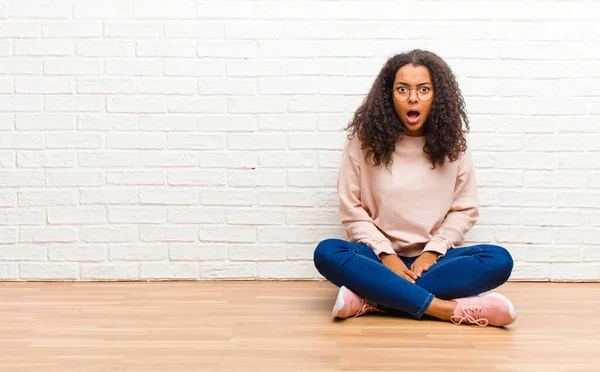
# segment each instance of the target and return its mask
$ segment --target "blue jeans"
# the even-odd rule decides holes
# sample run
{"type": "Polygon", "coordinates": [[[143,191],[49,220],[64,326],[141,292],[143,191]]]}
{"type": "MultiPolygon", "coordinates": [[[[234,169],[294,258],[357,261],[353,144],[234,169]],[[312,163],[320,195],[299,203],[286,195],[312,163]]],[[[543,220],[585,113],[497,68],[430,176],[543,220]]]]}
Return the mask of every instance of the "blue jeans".
{"type": "MultiPolygon", "coordinates": [[[[338,287],[345,286],[360,296],[386,308],[402,311],[420,319],[435,297],[446,300],[477,295],[495,288],[506,282],[510,276],[513,266],[513,260],[510,254],[505,248],[494,245],[477,245],[450,249],[413,284],[395,273],[382,264],[374,252],[366,245],[338,239],[328,239],[320,242],[314,253],[314,262],[319,273],[338,287]]],[[[409,269],[417,257],[400,257],[409,269]]]]}

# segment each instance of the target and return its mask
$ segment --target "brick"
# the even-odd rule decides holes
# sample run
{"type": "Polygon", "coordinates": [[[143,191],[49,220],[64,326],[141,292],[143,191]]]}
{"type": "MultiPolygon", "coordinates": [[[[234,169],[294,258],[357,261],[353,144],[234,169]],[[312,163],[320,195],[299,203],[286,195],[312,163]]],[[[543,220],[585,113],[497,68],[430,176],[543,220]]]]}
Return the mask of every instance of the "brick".
{"type": "Polygon", "coordinates": [[[195,131],[197,127],[196,120],[193,116],[169,114],[161,115],[149,114],[151,115],[139,115],[139,131],[165,132],[195,131]]]}
{"type": "Polygon", "coordinates": [[[48,223],[51,225],[71,225],[94,224],[103,224],[107,223],[107,212],[105,207],[52,207],[47,210],[48,216],[48,223]]]}
{"type": "Polygon", "coordinates": [[[314,131],[317,127],[318,118],[314,115],[305,115],[299,114],[293,115],[288,114],[284,115],[260,115],[259,127],[261,130],[284,131],[314,131]]]}
{"type": "Polygon", "coordinates": [[[166,210],[162,208],[146,207],[110,207],[108,210],[108,222],[112,224],[154,224],[165,223],[167,214],[166,210]]]}
{"type": "Polygon", "coordinates": [[[107,75],[130,76],[150,76],[161,75],[163,67],[163,62],[159,60],[152,60],[147,58],[141,59],[129,59],[123,58],[113,59],[107,58],[105,61],[105,71],[107,75]]]}
{"type": "Polygon", "coordinates": [[[239,152],[229,151],[227,152],[204,152],[199,156],[198,165],[202,168],[220,168],[249,169],[256,168],[258,163],[258,154],[254,154],[242,151],[239,152]]]}
{"type": "Polygon", "coordinates": [[[107,172],[106,179],[107,184],[112,185],[165,185],[165,175],[164,171],[157,170],[159,171],[129,171],[125,172],[119,171],[111,171],[107,172]]]}
{"type": "Polygon", "coordinates": [[[167,76],[222,76],[225,70],[225,65],[222,61],[216,60],[201,60],[199,61],[187,59],[183,59],[179,60],[175,59],[168,59],[164,61],[164,74],[167,76]]]}
{"type": "Polygon", "coordinates": [[[108,204],[110,205],[115,204],[134,204],[138,203],[138,193],[136,189],[103,187],[99,188],[90,187],[88,188],[82,188],[80,194],[80,204],[99,204],[103,205],[108,204]]]}
{"type": "Polygon", "coordinates": [[[16,206],[17,202],[17,191],[15,190],[0,190],[0,207],[11,207],[16,206]]]}
{"type": "Polygon", "coordinates": [[[279,245],[266,245],[249,244],[245,245],[231,245],[229,248],[229,259],[232,261],[283,261],[286,257],[286,250],[279,245]]]}
{"type": "MultiPolygon", "coordinates": [[[[80,59],[72,58],[66,59],[62,58],[58,59],[54,59],[44,58],[43,65],[43,73],[46,75],[66,75],[70,76],[91,75],[100,75],[101,71],[101,61],[99,60],[80,59]]],[[[23,66],[29,69],[27,70],[36,71],[38,66],[28,66],[27,64],[23,66]]],[[[39,69],[41,72],[41,61],[40,63],[39,69]]]]}
{"type": "Polygon", "coordinates": [[[187,185],[217,186],[225,186],[225,172],[220,170],[206,170],[167,170],[167,183],[170,185],[174,185],[178,186],[187,185]]]}
{"type": "Polygon", "coordinates": [[[44,175],[43,171],[35,170],[28,171],[22,170],[8,170],[6,171],[0,170],[0,187],[26,187],[44,186],[44,175]]]}
{"type": "Polygon", "coordinates": [[[300,243],[305,243],[314,242],[316,232],[314,228],[293,226],[274,226],[272,227],[258,227],[257,234],[258,242],[263,243],[277,243],[281,242],[300,243]]]}
{"type": "Polygon", "coordinates": [[[46,214],[44,209],[40,208],[36,209],[32,208],[28,208],[10,209],[4,208],[0,210],[0,225],[44,225],[46,220],[46,214]]]}
{"type": "Polygon", "coordinates": [[[43,152],[39,151],[18,151],[17,164],[20,168],[37,168],[42,167],[46,168],[57,167],[72,167],[76,165],[76,154],[71,151],[47,151],[43,152]]]}
{"type": "Polygon", "coordinates": [[[166,38],[205,39],[215,39],[224,37],[225,32],[223,22],[218,21],[210,22],[206,21],[198,22],[174,21],[167,21],[164,26],[166,38]]]}
{"type": "Polygon", "coordinates": [[[139,19],[184,19],[195,18],[196,14],[196,5],[194,2],[186,1],[142,1],[134,3],[134,18],[139,19]]]}
{"type": "Polygon", "coordinates": [[[340,133],[295,133],[289,135],[289,142],[290,149],[313,149],[336,150],[341,150],[343,147],[346,140],[345,136],[340,133]]]}
{"type": "Polygon", "coordinates": [[[228,134],[227,139],[227,145],[228,149],[235,150],[278,150],[287,148],[288,140],[287,135],[282,133],[261,133],[259,134],[228,134]]]}
{"type": "Polygon", "coordinates": [[[198,203],[198,190],[190,188],[171,187],[169,188],[155,188],[141,189],[139,190],[140,204],[157,205],[193,205],[198,203]]]}
{"type": "Polygon", "coordinates": [[[73,6],[73,18],[78,19],[105,19],[110,20],[132,18],[134,5],[133,3],[126,3],[118,1],[109,1],[101,3],[88,2],[80,3],[75,3],[73,6]]]}
{"type": "Polygon", "coordinates": [[[188,95],[197,93],[198,89],[196,84],[193,80],[176,78],[170,78],[166,79],[162,78],[140,78],[138,81],[138,94],[163,94],[167,95],[174,94],[188,95]]]}
{"type": "Polygon", "coordinates": [[[137,43],[136,49],[136,55],[140,57],[194,57],[195,45],[193,41],[142,41],[137,43]]]}
{"type": "MultiPolygon", "coordinates": [[[[136,83],[134,79],[118,78],[79,78],[77,81],[77,92],[86,94],[131,94],[136,93],[136,83]]],[[[140,91],[139,93],[145,93],[140,91]]]]}
{"type": "MultiPolygon", "coordinates": [[[[42,102],[41,97],[37,96],[0,96],[0,112],[37,112],[42,111],[42,102]]],[[[50,99],[53,97],[46,97],[46,99],[50,99]]]]}
{"type": "Polygon", "coordinates": [[[49,96],[45,97],[45,110],[52,112],[103,112],[105,108],[105,100],[101,97],[77,95],[75,96],[49,96]]]}
{"type": "Polygon", "coordinates": [[[109,149],[130,149],[134,150],[155,149],[164,149],[167,142],[166,135],[161,133],[138,133],[134,136],[128,136],[122,133],[110,133],[106,135],[106,147],[109,149]]]}
{"type": "Polygon", "coordinates": [[[228,262],[212,262],[204,262],[200,264],[200,277],[207,279],[219,279],[254,280],[257,276],[257,263],[253,262],[236,263],[228,262]]]}
{"type": "Polygon", "coordinates": [[[309,187],[334,187],[337,181],[338,175],[338,171],[320,170],[290,170],[288,173],[288,186],[309,187]]]}
{"type": "Polygon", "coordinates": [[[255,205],[256,191],[252,190],[244,189],[208,189],[203,188],[200,192],[200,203],[203,205],[221,206],[219,205],[232,206],[250,206],[255,205]]]}
{"type": "Polygon", "coordinates": [[[103,263],[101,264],[81,264],[81,278],[84,280],[96,281],[101,280],[132,280],[139,279],[139,264],[109,263],[110,264],[103,263]]]}
{"type": "Polygon", "coordinates": [[[70,17],[71,13],[71,4],[65,3],[50,3],[38,1],[23,1],[19,2],[10,2],[9,12],[10,18],[22,18],[45,19],[66,19],[70,17]]]}
{"type": "Polygon", "coordinates": [[[17,270],[18,266],[17,264],[13,264],[3,263],[4,264],[0,264],[0,279],[5,280],[16,280],[17,278],[17,270]]]}
{"type": "Polygon", "coordinates": [[[270,151],[259,155],[259,162],[261,167],[266,168],[313,168],[317,163],[315,154],[311,152],[274,152],[270,151]]]}
{"type": "Polygon", "coordinates": [[[0,38],[39,38],[41,34],[41,28],[39,22],[27,20],[23,21],[3,20],[0,24],[0,38]]]}
{"type": "Polygon", "coordinates": [[[167,103],[165,97],[139,96],[130,97],[124,96],[120,96],[116,97],[108,97],[106,103],[107,111],[109,112],[139,114],[148,113],[162,113],[167,112],[167,103]]]}
{"type": "Polygon", "coordinates": [[[340,222],[339,212],[335,209],[320,210],[320,209],[313,208],[308,210],[304,209],[289,209],[285,211],[286,218],[286,222],[291,225],[317,225],[321,226],[326,225],[338,225],[340,222]]]}
{"type": "Polygon", "coordinates": [[[169,223],[182,224],[221,224],[225,222],[225,211],[221,209],[209,208],[196,208],[187,207],[183,208],[168,208],[168,217],[167,219],[169,223]]]}
{"type": "Polygon", "coordinates": [[[48,257],[50,261],[72,261],[93,262],[104,261],[106,257],[106,250],[104,247],[86,246],[78,246],[52,246],[48,248],[48,257]]]}
{"type": "Polygon", "coordinates": [[[550,229],[537,227],[502,227],[497,229],[495,235],[499,243],[551,243],[552,239],[552,232],[550,229]]]}
{"type": "Polygon", "coordinates": [[[175,225],[171,226],[165,225],[145,225],[140,227],[140,240],[146,242],[192,242],[198,240],[198,228],[195,226],[187,226],[175,225]]]}
{"type": "Polygon", "coordinates": [[[600,263],[551,263],[551,281],[555,282],[564,281],[582,281],[586,282],[596,280],[600,275],[600,263]]]}
{"type": "Polygon", "coordinates": [[[140,277],[143,279],[197,279],[199,276],[199,270],[198,265],[191,263],[160,262],[162,263],[140,263],[140,277]]]}
{"type": "Polygon", "coordinates": [[[202,97],[198,98],[194,97],[168,97],[168,106],[169,112],[182,113],[214,113],[221,114],[226,112],[226,99],[223,97],[202,97]]]}
{"type": "Polygon", "coordinates": [[[76,116],[72,114],[17,114],[15,118],[15,122],[17,130],[28,131],[42,130],[47,131],[70,131],[75,128],[76,116]]]}
{"type": "Polygon", "coordinates": [[[51,43],[41,40],[15,40],[13,48],[15,56],[69,56],[73,54],[75,49],[73,41],[69,40],[55,40],[51,43]]]}
{"type": "Polygon", "coordinates": [[[226,62],[226,68],[227,76],[234,77],[250,77],[273,76],[286,76],[286,63],[283,61],[277,61],[262,59],[253,59],[251,60],[231,60],[226,62]]]}
{"type": "Polygon", "coordinates": [[[261,114],[266,113],[282,113],[286,112],[287,102],[284,97],[229,97],[227,100],[227,111],[233,114],[242,113],[240,114],[257,113],[261,114]]]}
{"type": "Polygon", "coordinates": [[[561,171],[525,171],[525,186],[535,188],[563,188],[580,189],[584,187],[585,177],[583,174],[577,172],[561,171]]]}
{"type": "Polygon", "coordinates": [[[0,139],[0,149],[44,149],[44,138],[43,133],[29,132],[31,133],[20,133],[16,132],[12,133],[3,133],[0,139]]]}
{"type": "Polygon", "coordinates": [[[258,191],[257,198],[258,204],[262,206],[312,206],[317,205],[318,200],[317,193],[306,190],[298,191],[286,190],[276,191],[270,190],[268,191],[258,191]]]}
{"type": "Polygon", "coordinates": [[[280,225],[285,223],[286,213],[282,210],[250,208],[228,208],[226,212],[226,222],[231,225],[280,225]]]}
{"type": "Polygon", "coordinates": [[[228,251],[227,245],[204,243],[169,243],[169,256],[172,261],[200,261],[223,260],[227,259],[228,251]]]}
{"type": "Polygon", "coordinates": [[[205,150],[218,150],[223,148],[223,136],[219,134],[201,134],[197,133],[193,134],[177,133],[169,133],[168,138],[168,148],[171,149],[205,150]]]}
{"type": "Polygon", "coordinates": [[[165,244],[145,244],[141,245],[131,244],[117,244],[109,247],[109,259],[119,261],[133,261],[164,260],[168,258],[168,246],[165,244]]]}
{"type": "Polygon", "coordinates": [[[0,244],[13,244],[17,243],[17,229],[12,227],[0,227],[0,244]]]}
{"type": "Polygon", "coordinates": [[[258,279],[312,279],[317,273],[312,261],[294,261],[290,262],[258,262],[258,279]]]}
{"type": "Polygon", "coordinates": [[[198,81],[198,90],[201,95],[224,95],[247,96],[255,96],[258,92],[256,79],[250,78],[229,78],[225,79],[219,78],[213,78],[209,79],[205,78],[200,78],[198,81]]]}
{"type": "Polygon", "coordinates": [[[557,192],[555,202],[557,207],[576,208],[597,208],[600,202],[600,193],[596,192],[557,192]]]}
{"type": "Polygon", "coordinates": [[[50,280],[73,280],[78,278],[77,264],[73,263],[24,263],[19,265],[19,275],[21,279],[50,280]]]}
{"type": "Polygon", "coordinates": [[[15,93],[32,94],[52,94],[71,93],[72,91],[70,79],[61,77],[25,78],[17,78],[15,81],[15,93]]]}
{"type": "Polygon", "coordinates": [[[227,170],[227,185],[233,187],[258,187],[262,186],[269,187],[283,187],[286,183],[287,175],[285,170],[227,170]]]}
{"type": "Polygon", "coordinates": [[[553,192],[531,191],[500,191],[497,196],[497,203],[499,206],[514,207],[522,207],[526,206],[533,207],[553,207],[553,192]]]}
{"type": "Polygon", "coordinates": [[[42,37],[47,38],[81,38],[102,37],[102,23],[98,22],[78,21],[43,21],[41,29],[42,37]]]}
{"type": "Polygon", "coordinates": [[[205,226],[200,226],[198,235],[201,242],[227,242],[250,243],[254,243],[256,239],[256,230],[254,227],[246,226],[237,226],[234,228],[231,226],[213,226],[207,225],[205,226]]]}
{"type": "Polygon", "coordinates": [[[18,204],[20,207],[51,206],[74,205],[78,203],[79,197],[76,189],[65,189],[67,188],[53,189],[48,187],[43,189],[25,189],[18,192],[18,204]]]}
{"type": "Polygon", "coordinates": [[[77,240],[77,232],[75,228],[71,227],[21,227],[19,230],[19,242],[41,243],[56,242],[73,242],[77,240]]]}
{"type": "Polygon", "coordinates": [[[80,241],[92,243],[113,242],[133,242],[138,240],[139,231],[137,227],[121,226],[88,226],[79,228],[79,235],[80,241]]]}
{"type": "Polygon", "coordinates": [[[163,25],[159,22],[132,22],[124,21],[114,22],[109,21],[103,22],[104,28],[104,36],[107,38],[142,38],[146,39],[153,38],[160,39],[163,35],[163,25]]]}

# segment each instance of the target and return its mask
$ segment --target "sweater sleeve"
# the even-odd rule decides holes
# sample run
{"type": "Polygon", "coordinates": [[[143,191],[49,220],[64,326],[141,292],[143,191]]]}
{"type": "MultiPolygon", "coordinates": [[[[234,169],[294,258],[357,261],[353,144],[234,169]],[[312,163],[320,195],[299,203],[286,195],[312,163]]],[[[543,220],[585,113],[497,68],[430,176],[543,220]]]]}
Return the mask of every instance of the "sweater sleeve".
{"type": "Polygon", "coordinates": [[[425,246],[424,251],[433,251],[444,255],[448,249],[463,245],[465,240],[466,233],[474,226],[479,216],[479,211],[476,181],[470,148],[468,148],[459,161],[459,167],[451,207],[440,227],[433,235],[431,239],[425,246]]]}
{"type": "Polygon", "coordinates": [[[337,189],[339,198],[339,210],[341,215],[341,219],[346,231],[347,236],[352,241],[361,242],[371,248],[378,257],[383,252],[390,254],[396,254],[389,239],[378,229],[373,220],[361,204],[360,175],[360,162],[351,153],[351,141],[348,140],[343,151],[337,185],[337,189]]]}

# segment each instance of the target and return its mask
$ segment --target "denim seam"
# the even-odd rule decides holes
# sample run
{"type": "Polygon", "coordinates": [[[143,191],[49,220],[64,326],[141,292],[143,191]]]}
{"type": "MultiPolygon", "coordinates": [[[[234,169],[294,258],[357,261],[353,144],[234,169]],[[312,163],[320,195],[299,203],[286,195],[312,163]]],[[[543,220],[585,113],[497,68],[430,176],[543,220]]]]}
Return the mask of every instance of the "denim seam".
{"type": "Polygon", "coordinates": [[[430,293],[426,300],[424,302],[422,306],[421,306],[416,314],[414,314],[412,315],[418,318],[418,319],[422,318],[422,317],[426,310],[429,306],[433,300],[435,296],[434,295],[430,293]]]}

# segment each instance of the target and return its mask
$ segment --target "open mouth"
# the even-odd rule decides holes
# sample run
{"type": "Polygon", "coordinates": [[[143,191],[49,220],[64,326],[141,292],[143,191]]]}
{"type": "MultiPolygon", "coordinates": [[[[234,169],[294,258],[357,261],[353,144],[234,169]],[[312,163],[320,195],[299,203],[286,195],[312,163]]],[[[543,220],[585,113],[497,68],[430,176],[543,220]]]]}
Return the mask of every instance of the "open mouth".
{"type": "Polygon", "coordinates": [[[411,124],[416,124],[419,120],[420,116],[420,112],[418,110],[412,109],[407,111],[407,119],[410,125],[411,124]]]}

